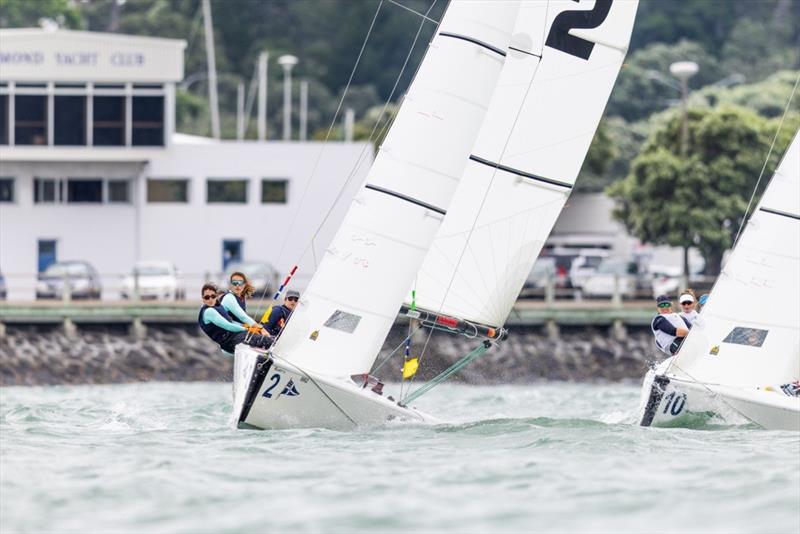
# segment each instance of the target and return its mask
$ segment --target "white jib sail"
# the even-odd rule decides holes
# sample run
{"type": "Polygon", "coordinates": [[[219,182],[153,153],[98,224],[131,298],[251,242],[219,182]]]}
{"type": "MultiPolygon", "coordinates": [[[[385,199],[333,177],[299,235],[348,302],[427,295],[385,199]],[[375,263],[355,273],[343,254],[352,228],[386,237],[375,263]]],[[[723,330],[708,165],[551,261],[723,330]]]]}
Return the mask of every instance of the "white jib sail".
{"type": "Polygon", "coordinates": [[[576,180],[628,48],[638,2],[634,0],[600,0],[578,4],[569,0],[551,0],[544,2],[523,2],[509,53],[475,147],[445,219],[415,281],[417,307],[493,326],[503,325],[576,180]]]}
{"type": "Polygon", "coordinates": [[[775,387],[800,379],[800,131],[794,138],[723,269],[704,307],[669,370],[669,374],[697,382],[747,388],[775,387]]]}
{"type": "Polygon", "coordinates": [[[520,1],[470,0],[451,2],[373,166],[284,331],[272,352],[307,371],[343,377],[369,371],[448,208],[479,130],[498,79],[520,1]]]}

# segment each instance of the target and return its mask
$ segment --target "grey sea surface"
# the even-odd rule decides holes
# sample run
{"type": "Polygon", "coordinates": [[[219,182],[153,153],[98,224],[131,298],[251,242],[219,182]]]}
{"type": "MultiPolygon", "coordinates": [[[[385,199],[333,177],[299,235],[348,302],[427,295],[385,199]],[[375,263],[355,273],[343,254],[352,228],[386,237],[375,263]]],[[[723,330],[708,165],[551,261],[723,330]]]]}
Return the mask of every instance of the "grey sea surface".
{"type": "Polygon", "coordinates": [[[697,429],[657,429],[637,427],[634,414],[639,400],[639,386],[553,383],[525,386],[470,386],[445,384],[419,400],[417,406],[447,422],[429,426],[399,424],[351,433],[316,429],[277,431],[237,431],[230,423],[231,385],[220,383],[144,383],[101,386],[8,387],[0,389],[0,531],[5,532],[668,532],[800,533],[800,433],[761,430],[746,426],[707,425],[697,429]]]}

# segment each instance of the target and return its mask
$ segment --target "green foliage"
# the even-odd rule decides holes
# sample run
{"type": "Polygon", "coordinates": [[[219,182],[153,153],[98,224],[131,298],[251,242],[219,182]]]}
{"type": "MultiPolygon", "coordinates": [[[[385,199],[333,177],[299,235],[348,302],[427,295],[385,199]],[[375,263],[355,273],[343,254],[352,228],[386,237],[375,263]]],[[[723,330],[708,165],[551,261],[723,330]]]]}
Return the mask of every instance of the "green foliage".
{"type": "Polygon", "coordinates": [[[798,49],[796,43],[792,43],[792,24],[790,20],[778,20],[768,26],[744,17],[736,25],[722,48],[723,67],[726,72],[742,74],[747,80],[760,80],[780,70],[799,66],[798,49]]]}
{"type": "MultiPolygon", "coordinates": [[[[781,71],[773,74],[761,82],[741,85],[730,88],[715,86],[706,87],[692,94],[690,105],[705,105],[714,106],[727,104],[747,107],[766,117],[777,117],[782,115],[789,99],[796,81],[800,75],[800,71],[781,71]]],[[[796,94],[794,108],[798,109],[800,96],[796,94]]]]}
{"type": "Polygon", "coordinates": [[[666,108],[673,102],[681,98],[678,82],[669,72],[669,66],[676,61],[695,61],[699,66],[699,73],[690,80],[690,89],[700,87],[717,80],[723,76],[717,59],[705,51],[698,43],[682,40],[676,44],[670,45],[658,43],[653,44],[630,55],[620,74],[609,102],[607,112],[611,115],[618,115],[629,121],[639,120],[666,108]]]}
{"type": "Polygon", "coordinates": [[[632,162],[630,175],[606,189],[607,193],[618,202],[615,215],[633,235],[646,242],[684,247],[696,246],[705,257],[708,271],[718,272],[722,253],[731,245],[762,167],[777,124],[761,117],[749,110],[735,107],[723,107],[716,109],[691,109],[689,115],[689,147],[686,156],[681,155],[681,113],[673,113],[665,126],[654,131],[647,141],[640,155],[632,162]]]}
{"type": "Polygon", "coordinates": [[[74,29],[80,29],[82,21],[81,15],[79,10],[71,0],[0,0],[0,27],[39,27],[41,19],[50,19],[56,22],[61,26],[74,29]]]}

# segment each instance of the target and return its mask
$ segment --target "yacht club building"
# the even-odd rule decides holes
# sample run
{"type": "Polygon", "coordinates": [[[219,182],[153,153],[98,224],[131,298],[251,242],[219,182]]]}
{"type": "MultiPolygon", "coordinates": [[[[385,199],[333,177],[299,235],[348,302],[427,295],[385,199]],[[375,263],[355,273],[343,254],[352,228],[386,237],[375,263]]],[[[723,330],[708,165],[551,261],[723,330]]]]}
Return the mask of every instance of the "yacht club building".
{"type": "Polygon", "coordinates": [[[372,161],[371,147],[363,143],[315,142],[247,141],[222,141],[175,132],[175,89],[183,77],[184,41],[64,30],[0,29],[0,271],[5,276],[10,298],[33,299],[36,275],[54,261],[87,260],[104,278],[104,298],[116,298],[114,286],[140,260],[170,260],[185,276],[190,297],[205,279],[214,278],[232,261],[265,261],[282,273],[299,261],[300,281],[308,276],[329,241],[372,161]],[[300,258],[341,188],[345,190],[311,251],[300,258]]]}

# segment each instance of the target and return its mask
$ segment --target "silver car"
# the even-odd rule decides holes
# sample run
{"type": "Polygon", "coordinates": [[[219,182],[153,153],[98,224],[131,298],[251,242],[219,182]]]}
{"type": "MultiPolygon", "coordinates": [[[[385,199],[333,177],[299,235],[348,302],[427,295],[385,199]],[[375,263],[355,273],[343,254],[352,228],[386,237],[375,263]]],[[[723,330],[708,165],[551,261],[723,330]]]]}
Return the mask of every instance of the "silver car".
{"type": "Polygon", "coordinates": [[[36,288],[36,299],[61,299],[65,297],[65,291],[70,298],[95,299],[100,299],[102,290],[99,276],[95,269],[86,261],[65,261],[52,264],[43,272],[39,273],[36,288]]]}

